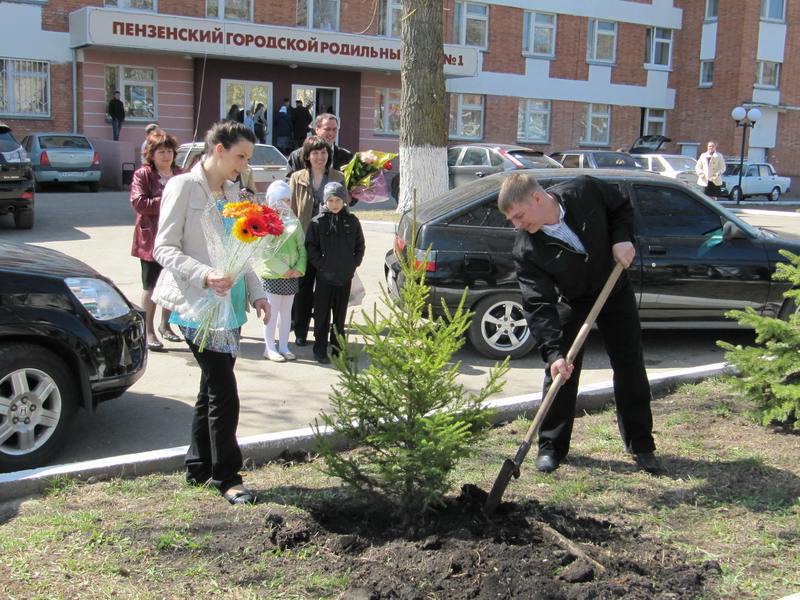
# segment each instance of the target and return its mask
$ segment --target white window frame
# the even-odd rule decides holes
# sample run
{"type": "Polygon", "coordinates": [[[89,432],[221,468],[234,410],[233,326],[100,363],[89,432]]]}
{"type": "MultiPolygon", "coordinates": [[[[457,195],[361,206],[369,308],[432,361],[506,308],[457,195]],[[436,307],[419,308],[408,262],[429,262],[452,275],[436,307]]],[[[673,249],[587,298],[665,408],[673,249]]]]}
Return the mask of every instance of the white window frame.
{"type": "Polygon", "coordinates": [[[206,8],[205,7],[206,18],[216,18],[221,20],[225,20],[243,22],[254,22],[254,0],[249,0],[249,18],[241,19],[233,17],[225,17],[225,5],[228,0],[216,0],[217,4],[217,15],[215,16],[208,15],[208,0],[205,0],[206,8]]]}
{"type": "Polygon", "coordinates": [[[375,90],[376,101],[375,106],[375,113],[373,121],[374,125],[380,118],[381,124],[380,128],[374,127],[374,132],[377,134],[395,136],[399,136],[399,124],[397,130],[392,130],[389,125],[390,121],[389,117],[391,110],[391,106],[395,104],[399,107],[401,104],[401,98],[398,98],[396,102],[392,102],[390,99],[391,92],[400,92],[400,88],[378,87],[375,90]],[[381,103],[377,101],[378,94],[381,94],[381,103]],[[378,113],[379,103],[381,111],[379,117],[378,113]]]}
{"type": "Polygon", "coordinates": [[[785,0],[761,0],[760,16],[761,20],[776,22],[785,22],[786,18],[786,4],[785,0]],[[777,18],[769,16],[770,10],[775,3],[780,3],[781,13],[781,17],[777,18]]]}
{"type": "Polygon", "coordinates": [[[148,12],[158,12],[158,0],[149,0],[152,6],[149,8],[145,8],[131,5],[138,0],[104,0],[104,5],[105,7],[148,12]]]}
{"type": "Polygon", "coordinates": [[[297,0],[297,8],[301,4],[305,4],[306,10],[306,19],[305,23],[300,23],[299,14],[296,20],[298,26],[304,27],[308,29],[320,31],[340,31],[341,15],[341,0],[325,0],[335,5],[333,12],[335,16],[335,23],[333,23],[331,28],[318,28],[313,26],[314,22],[314,4],[315,0],[297,0]]]}
{"type": "Polygon", "coordinates": [[[673,39],[673,30],[659,27],[648,27],[646,31],[646,48],[645,65],[650,68],[658,68],[669,69],[671,66],[671,55],[673,39]],[[654,59],[658,54],[657,50],[663,45],[667,45],[667,63],[663,64],[658,62],[654,62],[654,59]],[[669,34],[665,38],[665,32],[669,34]]]}
{"type": "Polygon", "coordinates": [[[477,94],[450,94],[454,98],[456,104],[454,113],[455,123],[451,122],[448,126],[449,138],[456,140],[480,140],[483,138],[485,114],[485,96],[477,94]],[[473,110],[480,110],[480,130],[477,136],[464,135],[464,125],[461,121],[461,114],[464,109],[473,110]],[[466,95],[473,96],[479,96],[482,101],[479,105],[466,103],[464,100],[466,95]]]}
{"type": "Polygon", "coordinates": [[[33,59],[5,58],[0,58],[0,76],[5,80],[3,87],[6,91],[5,106],[6,110],[0,109],[0,114],[9,116],[25,118],[43,118],[50,117],[52,105],[51,98],[51,79],[50,62],[33,59]],[[46,112],[29,112],[17,110],[19,102],[16,96],[17,87],[14,83],[14,79],[19,76],[30,77],[45,80],[46,90],[46,112]],[[32,71],[22,69],[24,63],[35,63],[38,70],[32,71]]]}
{"type": "Polygon", "coordinates": [[[660,109],[646,108],[645,111],[643,131],[643,135],[662,135],[666,136],[666,131],[667,115],[665,109],[660,109]],[[651,124],[661,124],[661,131],[651,131],[651,124]],[[653,115],[654,110],[662,114],[659,115],[653,115]]]}
{"type": "Polygon", "coordinates": [[[402,18],[402,0],[379,0],[382,10],[379,33],[381,36],[396,39],[400,37],[399,32],[396,37],[392,32],[395,25],[394,15],[395,11],[400,11],[400,18],[402,18]]]}
{"type": "Polygon", "coordinates": [[[481,3],[458,0],[455,4],[454,29],[456,38],[455,43],[461,45],[470,45],[468,46],[484,49],[488,49],[489,25],[489,5],[481,3]],[[482,44],[467,44],[466,40],[467,24],[469,20],[484,21],[483,37],[482,44]],[[481,15],[469,14],[469,7],[479,7],[485,10],[485,15],[481,15]]]}
{"type": "Polygon", "coordinates": [[[772,61],[757,60],[756,63],[756,69],[755,86],[760,88],[769,89],[780,89],[780,81],[781,63],[772,61]],[[764,83],[764,67],[767,65],[776,65],[775,74],[775,83],[764,83]]]}
{"type": "Polygon", "coordinates": [[[555,56],[557,28],[557,14],[538,11],[525,11],[524,15],[523,34],[523,54],[540,57],[546,57],[551,58],[555,56]],[[550,30],[551,34],[551,46],[548,52],[535,52],[537,30],[550,30]],[[552,24],[543,24],[537,23],[537,16],[552,18],[552,24]]]}
{"type": "Polygon", "coordinates": [[[590,19],[588,25],[587,62],[595,63],[610,64],[615,63],[616,55],[616,46],[618,30],[618,25],[616,21],[600,19],[590,19]],[[597,58],[597,41],[600,36],[604,36],[613,37],[612,54],[611,58],[597,58]],[[607,31],[599,32],[600,24],[613,26],[613,34],[607,31]]]}
{"type": "Polygon", "coordinates": [[[586,146],[608,146],[610,143],[611,119],[611,104],[587,103],[584,116],[585,120],[582,134],[581,145],[586,146]],[[607,122],[605,139],[601,140],[596,140],[592,139],[592,123],[595,118],[600,119],[605,119],[607,122]],[[594,108],[598,106],[605,106],[606,110],[602,113],[594,108]]]}
{"type": "MultiPolygon", "coordinates": [[[[112,67],[117,69],[116,89],[120,91],[121,98],[125,106],[126,114],[126,121],[139,122],[152,122],[158,120],[158,70],[156,67],[141,65],[106,64],[105,67],[112,67]],[[129,114],[129,107],[130,103],[125,91],[125,85],[132,85],[146,87],[151,87],[153,90],[153,115],[135,116],[129,114]],[[148,81],[129,79],[123,78],[124,68],[150,70],[154,73],[152,81],[148,81]]],[[[109,120],[108,115],[105,119],[109,120]]]]}
{"type": "Polygon", "coordinates": [[[518,108],[518,118],[517,137],[518,141],[530,143],[549,143],[552,107],[551,101],[544,99],[520,98],[518,108]],[[530,134],[528,130],[528,117],[533,114],[545,115],[546,119],[545,134],[543,138],[538,138],[530,134]],[[533,103],[545,103],[545,108],[539,108],[533,103]]]}
{"type": "Polygon", "coordinates": [[[708,88],[713,86],[714,64],[714,60],[701,60],[700,63],[699,77],[699,81],[698,86],[702,88],[708,88]],[[708,75],[708,69],[703,68],[710,64],[710,78],[708,75]]]}
{"type": "Polygon", "coordinates": [[[704,21],[715,21],[718,19],[719,5],[719,0],[706,0],[705,4],[704,21]]]}

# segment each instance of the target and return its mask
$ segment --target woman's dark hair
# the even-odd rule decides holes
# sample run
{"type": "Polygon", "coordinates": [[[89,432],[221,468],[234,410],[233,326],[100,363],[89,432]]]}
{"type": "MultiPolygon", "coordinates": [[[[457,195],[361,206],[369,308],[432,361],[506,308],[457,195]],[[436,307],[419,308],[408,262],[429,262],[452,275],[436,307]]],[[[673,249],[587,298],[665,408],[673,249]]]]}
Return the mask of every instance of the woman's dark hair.
{"type": "Polygon", "coordinates": [[[245,140],[255,144],[257,141],[254,132],[243,124],[235,121],[222,121],[214,124],[207,133],[205,139],[205,154],[209,156],[216,144],[221,144],[227,150],[240,141],[245,140]]]}
{"type": "Polygon", "coordinates": [[[169,134],[162,129],[157,128],[148,134],[143,155],[145,163],[155,168],[154,159],[155,152],[162,147],[172,149],[173,153],[173,160],[171,166],[173,169],[175,166],[175,161],[179,145],[177,139],[173,136],[169,134]]]}
{"type": "Polygon", "coordinates": [[[325,167],[326,171],[330,169],[332,162],[332,153],[331,148],[322,137],[314,135],[306,138],[302,146],[302,161],[305,167],[310,170],[311,166],[309,157],[312,151],[326,149],[328,156],[325,167]]]}

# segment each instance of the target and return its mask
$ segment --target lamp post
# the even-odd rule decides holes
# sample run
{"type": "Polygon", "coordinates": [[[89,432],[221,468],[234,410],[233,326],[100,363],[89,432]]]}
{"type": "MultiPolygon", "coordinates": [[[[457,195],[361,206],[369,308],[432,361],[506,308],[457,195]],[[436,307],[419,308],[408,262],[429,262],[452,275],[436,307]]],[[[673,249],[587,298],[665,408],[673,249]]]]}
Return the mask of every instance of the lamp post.
{"type": "Polygon", "coordinates": [[[735,121],[737,127],[743,127],[742,140],[739,165],[738,182],[738,193],[736,199],[738,205],[743,195],[742,184],[743,166],[747,132],[748,128],[752,128],[761,116],[761,112],[758,108],[754,107],[747,110],[741,106],[736,106],[731,112],[731,116],[735,121]]]}

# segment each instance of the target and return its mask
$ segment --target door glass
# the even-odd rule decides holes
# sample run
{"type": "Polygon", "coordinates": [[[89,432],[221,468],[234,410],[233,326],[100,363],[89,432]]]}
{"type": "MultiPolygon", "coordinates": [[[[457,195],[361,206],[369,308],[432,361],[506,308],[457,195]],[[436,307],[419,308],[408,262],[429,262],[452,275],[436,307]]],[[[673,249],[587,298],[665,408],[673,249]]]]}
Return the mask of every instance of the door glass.
{"type": "Polygon", "coordinates": [[[579,155],[565,155],[563,158],[562,163],[565,168],[575,168],[579,167],[579,155]]]}
{"type": "Polygon", "coordinates": [[[768,177],[772,176],[772,174],[770,169],[768,165],[759,165],[759,172],[761,177],[768,177]]]}
{"type": "Polygon", "coordinates": [[[488,160],[487,151],[482,148],[468,148],[463,155],[461,162],[461,166],[483,166],[488,165],[488,160]]]}
{"type": "Polygon", "coordinates": [[[503,161],[499,154],[495,152],[491,152],[490,155],[491,165],[496,167],[502,165],[503,161]]]}
{"type": "Polygon", "coordinates": [[[450,167],[455,166],[458,158],[461,152],[462,148],[452,148],[448,150],[448,166],[450,167]]]}
{"type": "Polygon", "coordinates": [[[636,193],[636,201],[641,223],[640,233],[651,236],[704,236],[719,229],[722,224],[720,215],[694,198],[682,192],[669,188],[642,185],[635,187],[636,193]]]}

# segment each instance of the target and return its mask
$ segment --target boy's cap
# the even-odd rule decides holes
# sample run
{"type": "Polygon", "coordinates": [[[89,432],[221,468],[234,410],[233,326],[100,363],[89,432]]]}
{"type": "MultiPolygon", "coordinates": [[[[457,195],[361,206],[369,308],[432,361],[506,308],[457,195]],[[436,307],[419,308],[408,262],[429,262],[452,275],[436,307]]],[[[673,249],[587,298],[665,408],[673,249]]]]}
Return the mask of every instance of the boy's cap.
{"type": "Polygon", "coordinates": [[[324,193],[323,197],[326,202],[328,198],[335,196],[346,202],[347,194],[346,190],[342,184],[337,182],[330,182],[325,185],[324,189],[324,193]]]}

